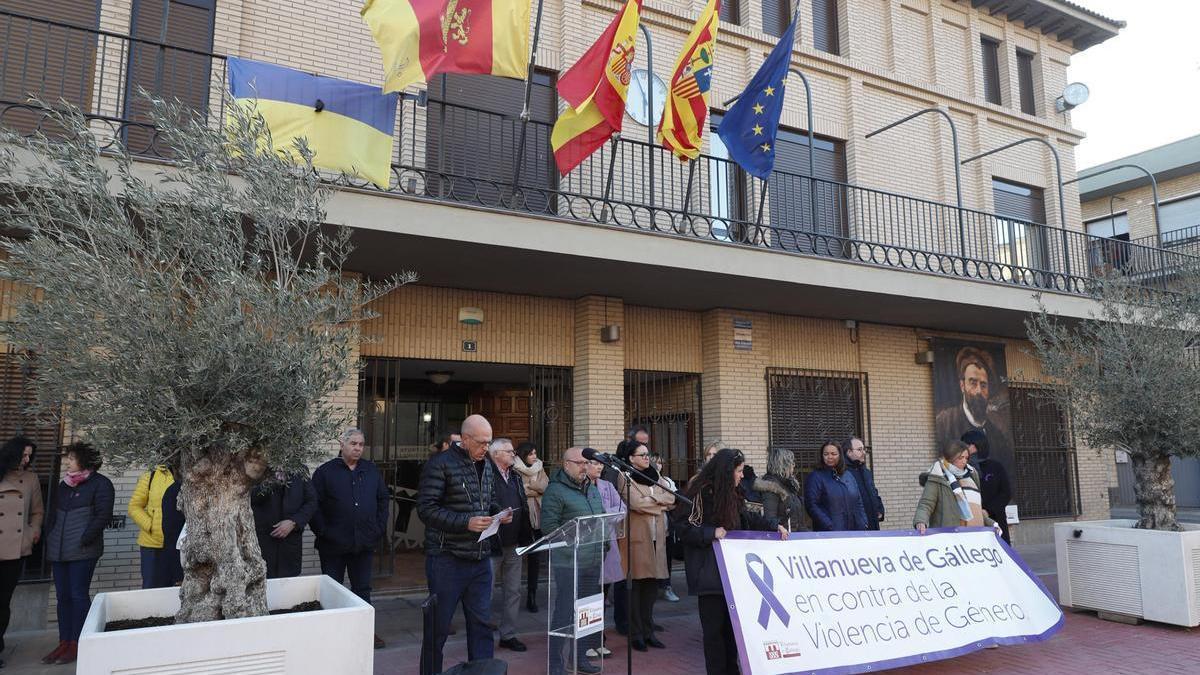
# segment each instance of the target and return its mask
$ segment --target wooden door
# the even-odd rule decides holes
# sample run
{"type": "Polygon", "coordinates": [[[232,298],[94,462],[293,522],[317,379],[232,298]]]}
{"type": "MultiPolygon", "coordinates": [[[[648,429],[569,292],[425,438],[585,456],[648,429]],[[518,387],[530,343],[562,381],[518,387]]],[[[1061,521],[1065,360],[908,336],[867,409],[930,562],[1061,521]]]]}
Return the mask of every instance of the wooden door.
{"type": "Polygon", "coordinates": [[[498,390],[500,391],[483,390],[473,393],[470,397],[470,413],[483,415],[492,424],[493,438],[507,438],[512,440],[514,447],[530,439],[530,393],[528,389],[498,390]]]}

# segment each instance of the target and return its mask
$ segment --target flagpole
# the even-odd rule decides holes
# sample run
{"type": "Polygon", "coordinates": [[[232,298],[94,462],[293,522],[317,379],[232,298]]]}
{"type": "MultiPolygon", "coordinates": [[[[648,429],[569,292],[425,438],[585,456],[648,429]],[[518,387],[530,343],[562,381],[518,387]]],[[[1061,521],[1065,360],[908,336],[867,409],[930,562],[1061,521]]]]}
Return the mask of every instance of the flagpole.
{"type": "Polygon", "coordinates": [[[615,166],[615,161],[618,142],[620,138],[620,131],[613,134],[610,143],[610,159],[603,196],[603,207],[600,221],[606,224],[608,220],[609,202],[615,166]]]}
{"type": "Polygon", "coordinates": [[[692,194],[694,179],[696,160],[688,160],[689,170],[687,186],[683,203],[682,213],[685,221],[690,222],[690,216],[689,212],[690,204],[690,198],[692,194]]]}
{"type": "MultiPolygon", "coordinates": [[[[644,23],[639,22],[639,28],[645,37],[647,54],[646,103],[647,114],[648,142],[647,154],[649,162],[648,180],[649,204],[652,210],[655,204],[655,159],[653,154],[655,146],[655,126],[652,119],[653,105],[653,86],[654,82],[653,63],[653,52],[651,36],[644,23]]],[[[653,212],[650,217],[653,221],[653,212]]]]}
{"type": "Polygon", "coordinates": [[[531,42],[531,49],[523,100],[523,108],[520,116],[522,121],[518,148],[516,165],[514,170],[512,200],[509,206],[515,206],[515,200],[519,187],[519,181],[522,171],[527,134],[527,129],[530,117],[531,93],[536,63],[536,58],[543,16],[544,0],[538,0],[538,3],[533,34],[531,42]]]}

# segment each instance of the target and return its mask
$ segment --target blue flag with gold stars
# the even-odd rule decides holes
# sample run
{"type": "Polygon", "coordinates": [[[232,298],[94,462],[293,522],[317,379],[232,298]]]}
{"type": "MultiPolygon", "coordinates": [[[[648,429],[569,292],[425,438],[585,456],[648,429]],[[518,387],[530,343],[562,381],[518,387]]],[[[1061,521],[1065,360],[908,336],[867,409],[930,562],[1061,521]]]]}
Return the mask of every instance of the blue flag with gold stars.
{"type": "Polygon", "coordinates": [[[716,132],[726,147],[731,158],[747,172],[766,181],[772,171],[775,158],[775,143],[779,121],[783,105],[784,82],[788,73],[794,41],[795,18],[745,89],[724,117],[716,132]]]}

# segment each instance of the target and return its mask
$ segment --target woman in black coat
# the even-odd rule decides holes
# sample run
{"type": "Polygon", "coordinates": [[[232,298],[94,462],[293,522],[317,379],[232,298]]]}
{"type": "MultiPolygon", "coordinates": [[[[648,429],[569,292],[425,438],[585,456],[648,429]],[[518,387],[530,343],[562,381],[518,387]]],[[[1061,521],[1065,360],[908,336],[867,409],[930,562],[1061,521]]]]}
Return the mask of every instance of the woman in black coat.
{"type": "Polygon", "coordinates": [[[990,458],[990,449],[988,439],[985,433],[975,428],[962,435],[961,441],[967,445],[971,455],[971,461],[978,466],[981,483],[980,487],[982,506],[987,513],[1000,527],[1003,540],[1011,544],[1006,514],[1006,508],[1012,497],[1012,490],[1006,469],[1000,461],[990,458]]]}
{"type": "Polygon", "coordinates": [[[90,606],[90,583],[97,563],[104,552],[104,531],[112,519],[115,495],[114,486],[108,478],[98,473],[102,461],[98,451],[86,443],[75,443],[65,449],[61,463],[66,474],[56,488],[54,508],[48,513],[44,527],[45,557],[51,562],[56,591],[59,645],[42,659],[43,663],[71,664],[77,657],[77,642],[90,606]]]}
{"type": "Polygon", "coordinates": [[[784,525],[747,511],[744,498],[738,487],[743,477],[744,457],[738,449],[724,448],[704,464],[699,474],[690,481],[684,492],[694,503],[690,506],[680,503],[672,513],[673,526],[684,547],[685,569],[689,593],[698,596],[698,608],[703,637],[705,660],[708,675],[731,675],[739,672],[737,651],[727,604],[712,543],[724,538],[729,530],[778,530],[784,540],[789,532],[784,525]]]}
{"type": "Polygon", "coordinates": [[[768,518],[773,518],[793,532],[808,530],[801,486],[795,476],[795,454],[785,448],[769,448],[768,453],[766,475],[755,480],[754,486],[762,500],[763,510],[762,515],[768,518]]]}
{"type": "Polygon", "coordinates": [[[856,437],[851,437],[842,443],[842,451],[845,457],[846,470],[856,481],[864,508],[868,530],[880,530],[880,524],[884,519],[884,505],[875,484],[872,470],[866,466],[866,451],[864,442],[856,437]]]}

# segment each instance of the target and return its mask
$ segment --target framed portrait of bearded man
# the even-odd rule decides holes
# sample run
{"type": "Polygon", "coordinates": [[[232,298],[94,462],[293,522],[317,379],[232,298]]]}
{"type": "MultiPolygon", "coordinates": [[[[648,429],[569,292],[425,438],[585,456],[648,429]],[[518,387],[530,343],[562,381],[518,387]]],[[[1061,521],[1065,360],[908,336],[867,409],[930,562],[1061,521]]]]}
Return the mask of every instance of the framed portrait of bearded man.
{"type": "Polygon", "coordinates": [[[949,441],[959,439],[968,431],[977,430],[985,433],[991,458],[999,461],[1007,468],[1009,477],[1016,476],[1010,419],[1010,408],[1004,344],[988,342],[938,338],[933,341],[934,360],[933,369],[934,386],[935,432],[939,450],[949,441]]]}

